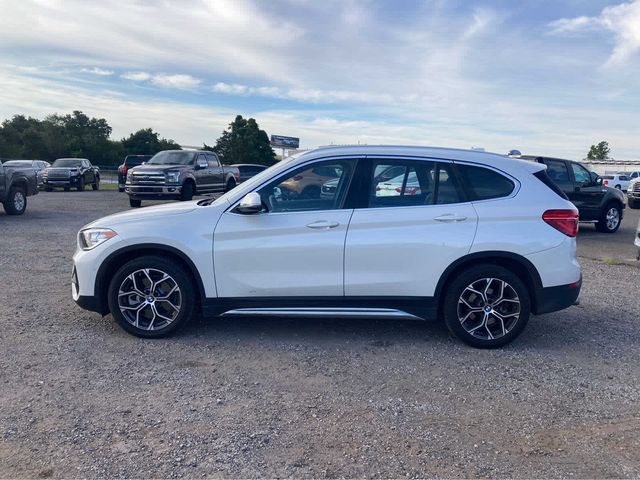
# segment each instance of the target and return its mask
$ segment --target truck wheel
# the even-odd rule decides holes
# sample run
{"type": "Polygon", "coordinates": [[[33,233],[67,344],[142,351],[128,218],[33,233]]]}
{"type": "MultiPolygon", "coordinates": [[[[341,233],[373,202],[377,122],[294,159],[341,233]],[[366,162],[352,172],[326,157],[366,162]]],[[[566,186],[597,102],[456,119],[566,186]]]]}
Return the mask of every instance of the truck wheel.
{"type": "Polygon", "coordinates": [[[134,208],[138,208],[141,207],[141,200],[137,199],[133,199],[131,198],[129,199],[130,207],[134,208]]]}
{"type": "Polygon", "coordinates": [[[20,187],[15,186],[10,189],[9,194],[3,204],[5,212],[9,215],[19,215],[23,214],[26,209],[27,203],[26,196],[24,190],[20,187]]]}
{"type": "Polygon", "coordinates": [[[236,181],[233,179],[229,179],[226,185],[225,193],[226,192],[230,192],[229,191],[236,187],[236,181]]]}
{"type": "Polygon", "coordinates": [[[96,177],[96,179],[94,183],[92,185],[92,189],[95,191],[99,190],[100,182],[100,178],[98,177],[96,177]]]}
{"type": "Polygon", "coordinates": [[[622,212],[620,207],[614,203],[610,203],[604,208],[600,218],[596,225],[596,229],[601,232],[606,233],[613,233],[617,231],[620,226],[622,217],[622,212]]]}
{"type": "Polygon", "coordinates": [[[183,201],[188,201],[192,200],[194,193],[194,187],[193,183],[189,182],[186,182],[183,186],[180,200],[183,201]]]}
{"type": "Polygon", "coordinates": [[[77,189],[77,191],[84,191],[85,184],[84,183],[84,178],[81,177],[78,182],[77,189]]]}

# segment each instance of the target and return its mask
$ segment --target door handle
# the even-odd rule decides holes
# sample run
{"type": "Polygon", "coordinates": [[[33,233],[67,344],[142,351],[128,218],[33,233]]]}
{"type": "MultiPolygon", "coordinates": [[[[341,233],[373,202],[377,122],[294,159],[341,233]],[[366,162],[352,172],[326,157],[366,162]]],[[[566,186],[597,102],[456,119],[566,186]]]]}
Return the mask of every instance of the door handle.
{"type": "Polygon", "coordinates": [[[339,223],[334,221],[330,221],[320,220],[306,225],[308,228],[320,230],[326,230],[334,228],[339,226],[340,224],[339,223]]]}
{"type": "Polygon", "coordinates": [[[467,218],[466,216],[454,214],[444,214],[442,215],[434,218],[435,221],[448,223],[451,222],[461,222],[466,220],[467,218]]]}

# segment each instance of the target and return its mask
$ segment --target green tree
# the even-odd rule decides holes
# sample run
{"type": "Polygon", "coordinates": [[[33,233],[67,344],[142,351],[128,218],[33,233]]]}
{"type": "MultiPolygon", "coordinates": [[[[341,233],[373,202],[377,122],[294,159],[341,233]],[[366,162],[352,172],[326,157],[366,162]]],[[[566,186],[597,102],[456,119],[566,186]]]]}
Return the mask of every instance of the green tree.
{"type": "Polygon", "coordinates": [[[609,158],[610,150],[609,144],[605,141],[602,141],[596,145],[592,145],[586,157],[590,160],[601,160],[609,158]]]}
{"type": "Polygon", "coordinates": [[[153,155],[163,150],[177,149],[181,149],[181,146],[172,140],[168,140],[160,137],[159,133],[153,131],[152,128],[146,128],[133,133],[127,138],[123,138],[121,142],[126,154],[143,155],[153,155]]]}
{"type": "Polygon", "coordinates": [[[213,149],[220,157],[225,164],[248,163],[267,165],[273,165],[276,161],[276,155],[270,144],[268,136],[265,131],[260,129],[255,119],[251,118],[245,119],[239,114],[229,125],[228,129],[222,132],[221,136],[217,139],[216,144],[213,149]]]}

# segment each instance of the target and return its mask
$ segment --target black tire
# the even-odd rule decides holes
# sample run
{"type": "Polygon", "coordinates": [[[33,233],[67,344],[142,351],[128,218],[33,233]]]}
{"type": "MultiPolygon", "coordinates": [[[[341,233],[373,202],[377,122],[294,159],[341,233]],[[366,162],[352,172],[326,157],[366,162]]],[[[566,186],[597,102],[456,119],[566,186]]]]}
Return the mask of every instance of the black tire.
{"type": "Polygon", "coordinates": [[[619,190],[622,190],[621,185],[615,185],[615,188],[619,190]]]}
{"type": "Polygon", "coordinates": [[[182,265],[171,259],[154,256],[144,256],[130,261],[120,268],[112,278],[108,291],[108,303],[112,316],[123,329],[134,335],[145,338],[157,338],[167,336],[187,324],[193,316],[195,299],[192,278],[182,265]],[[156,282],[155,291],[151,291],[150,279],[156,282]],[[163,274],[169,276],[169,280],[159,281],[163,274]],[[174,286],[178,286],[171,295],[165,296],[174,286]],[[119,295],[121,291],[131,291],[130,295],[119,295]],[[135,291],[136,286],[145,295],[138,295],[135,291]],[[137,327],[133,322],[135,317],[139,323],[137,327]],[[168,303],[176,305],[170,309],[168,303]],[[131,279],[132,274],[135,279],[135,284],[131,279]],[[169,300],[156,300],[165,297],[169,300]],[[139,313],[134,309],[139,307],[139,313]],[[159,324],[160,328],[153,328],[159,324]],[[151,331],[145,328],[152,327],[151,331]],[[162,311],[162,315],[157,314],[162,311]]]}
{"type": "Polygon", "coordinates": [[[14,186],[10,188],[9,193],[6,198],[3,204],[4,209],[7,215],[21,215],[25,212],[27,205],[27,197],[23,187],[14,186]]]}
{"type": "Polygon", "coordinates": [[[97,191],[99,190],[100,182],[100,178],[98,177],[96,177],[95,181],[92,185],[92,189],[95,191],[97,191]]]}
{"type": "Polygon", "coordinates": [[[188,181],[183,185],[180,200],[183,201],[188,201],[192,200],[193,196],[194,196],[195,192],[194,184],[192,182],[188,181]]]}
{"type": "Polygon", "coordinates": [[[134,208],[138,208],[141,207],[142,201],[138,199],[135,199],[129,198],[130,207],[134,208]]]}
{"type": "Polygon", "coordinates": [[[233,179],[229,179],[226,185],[225,192],[229,192],[231,190],[236,187],[236,181],[233,179]]]}
{"type": "Polygon", "coordinates": [[[628,205],[630,209],[640,209],[640,203],[636,202],[634,199],[630,198],[628,198],[628,205]]]}
{"type": "Polygon", "coordinates": [[[84,191],[85,185],[84,178],[82,177],[80,177],[78,181],[77,187],[77,191],[82,192],[80,191],[84,191]]]}
{"type": "Polygon", "coordinates": [[[499,266],[491,265],[476,265],[456,275],[446,287],[442,308],[445,322],[449,330],[458,338],[468,345],[477,348],[497,348],[508,344],[520,335],[528,322],[531,310],[530,294],[523,281],[511,271],[499,266]],[[500,282],[504,281],[502,297],[506,299],[501,302],[495,302],[500,282]],[[481,296],[475,295],[468,287],[476,287],[485,285],[481,296]],[[503,320],[501,324],[497,314],[503,315],[503,320]],[[484,310],[475,311],[476,307],[484,310]],[[466,303],[462,302],[463,294],[466,303]],[[468,332],[475,329],[476,333],[468,332]],[[474,308],[469,309],[470,303],[474,308]]]}
{"type": "Polygon", "coordinates": [[[118,190],[119,192],[123,192],[126,190],[123,188],[119,187],[118,190]]]}
{"type": "Polygon", "coordinates": [[[620,227],[622,220],[622,209],[617,203],[609,203],[603,210],[597,223],[596,224],[596,228],[599,232],[606,233],[615,233],[620,227]]]}

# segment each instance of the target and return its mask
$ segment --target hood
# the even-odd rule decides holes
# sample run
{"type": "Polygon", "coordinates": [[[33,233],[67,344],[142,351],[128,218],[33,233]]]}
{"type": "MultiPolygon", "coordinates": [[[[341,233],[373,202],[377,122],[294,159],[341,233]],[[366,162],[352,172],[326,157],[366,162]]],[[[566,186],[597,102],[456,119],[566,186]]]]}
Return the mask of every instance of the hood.
{"type": "Polygon", "coordinates": [[[83,227],[83,229],[91,227],[98,227],[111,228],[119,224],[134,222],[142,222],[149,219],[160,217],[168,217],[188,213],[198,208],[197,201],[191,201],[189,202],[177,202],[131,210],[107,216],[99,219],[83,227]]]}
{"type": "Polygon", "coordinates": [[[172,171],[193,168],[193,165],[141,165],[130,168],[129,171],[140,173],[163,173],[167,171],[172,171]]]}

